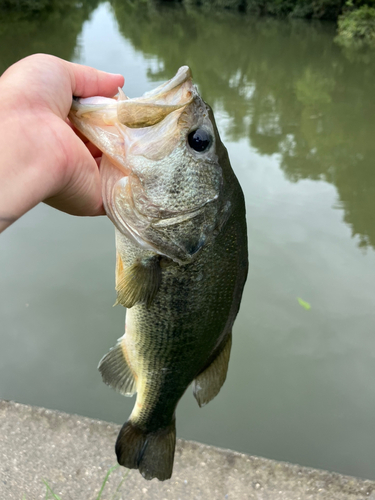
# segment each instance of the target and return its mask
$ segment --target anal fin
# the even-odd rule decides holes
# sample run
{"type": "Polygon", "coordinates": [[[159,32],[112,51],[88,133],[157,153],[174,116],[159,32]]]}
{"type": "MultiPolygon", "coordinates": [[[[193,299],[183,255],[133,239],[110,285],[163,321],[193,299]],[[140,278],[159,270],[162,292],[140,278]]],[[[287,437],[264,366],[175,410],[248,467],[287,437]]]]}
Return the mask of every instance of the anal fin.
{"type": "Polygon", "coordinates": [[[131,369],[127,363],[121,343],[123,337],[118,340],[118,342],[115,347],[111,348],[109,352],[100,360],[98,367],[99,370],[105,383],[125,396],[131,396],[135,394],[136,390],[136,381],[131,369]]]}
{"type": "Polygon", "coordinates": [[[196,377],[193,383],[193,393],[200,407],[202,407],[213,399],[219,392],[226,379],[232,341],[232,333],[230,333],[224,341],[224,345],[218,355],[208,367],[196,377]]]}
{"type": "Polygon", "coordinates": [[[124,267],[120,256],[118,253],[116,268],[116,283],[117,299],[115,305],[120,304],[127,308],[131,308],[138,303],[145,303],[148,308],[150,306],[160,286],[162,272],[160,266],[160,259],[158,255],[136,260],[130,267],[124,267]]]}

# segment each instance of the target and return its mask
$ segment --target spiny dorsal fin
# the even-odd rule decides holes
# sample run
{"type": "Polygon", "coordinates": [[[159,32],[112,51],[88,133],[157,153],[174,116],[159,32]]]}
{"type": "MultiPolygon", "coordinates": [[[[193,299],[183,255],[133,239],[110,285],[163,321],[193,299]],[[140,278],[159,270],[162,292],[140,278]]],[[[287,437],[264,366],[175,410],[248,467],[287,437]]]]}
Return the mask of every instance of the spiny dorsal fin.
{"type": "Polygon", "coordinates": [[[193,383],[193,393],[200,407],[201,407],[208,403],[217,395],[225,381],[226,378],[230,354],[232,339],[232,333],[230,333],[228,337],[224,340],[225,344],[219,354],[209,366],[201,373],[196,377],[193,383]]]}
{"type": "Polygon", "coordinates": [[[117,258],[116,275],[116,283],[117,299],[115,305],[120,304],[129,309],[137,303],[145,303],[148,308],[150,306],[159,288],[161,281],[161,270],[158,256],[154,256],[138,260],[129,267],[124,268],[121,258],[118,254],[117,258]]]}
{"type": "Polygon", "coordinates": [[[104,382],[108,385],[122,394],[126,396],[132,396],[136,391],[136,382],[133,374],[125,358],[121,342],[124,337],[121,337],[115,347],[111,348],[109,352],[100,360],[98,368],[101,373],[104,382]]]}

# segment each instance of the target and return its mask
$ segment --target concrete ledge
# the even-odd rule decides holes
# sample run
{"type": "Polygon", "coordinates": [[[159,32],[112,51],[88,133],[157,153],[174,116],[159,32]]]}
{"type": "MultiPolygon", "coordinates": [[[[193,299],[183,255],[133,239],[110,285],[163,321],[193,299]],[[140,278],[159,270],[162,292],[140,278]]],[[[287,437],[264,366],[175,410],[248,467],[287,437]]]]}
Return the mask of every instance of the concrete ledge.
{"type": "MultiPolygon", "coordinates": [[[[95,500],[103,480],[109,468],[115,464],[114,443],[120,427],[113,424],[58,412],[0,400],[0,500],[32,500],[45,498],[45,487],[41,481],[45,478],[62,500],[95,500]]],[[[126,500],[150,499],[165,500],[221,499],[238,500],[242,499],[271,500],[362,500],[375,500],[375,482],[359,479],[250,456],[179,439],[176,450],[174,472],[171,481],[159,482],[155,479],[150,482],[143,479],[137,471],[130,471],[123,483],[116,498],[126,500]]],[[[112,473],[103,493],[102,500],[111,500],[126,470],[118,468],[112,473]]]]}

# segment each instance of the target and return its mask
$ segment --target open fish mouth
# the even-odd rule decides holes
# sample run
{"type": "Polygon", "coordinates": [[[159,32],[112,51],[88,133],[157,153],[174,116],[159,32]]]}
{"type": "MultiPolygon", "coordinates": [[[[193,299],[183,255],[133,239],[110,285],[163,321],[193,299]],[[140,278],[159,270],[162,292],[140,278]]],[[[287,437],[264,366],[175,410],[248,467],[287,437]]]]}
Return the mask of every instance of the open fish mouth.
{"type": "Polygon", "coordinates": [[[191,103],[193,99],[192,80],[191,72],[189,66],[182,66],[172,79],[153,90],[146,93],[140,98],[129,99],[122,93],[119,94],[120,101],[118,107],[117,114],[119,122],[130,128],[142,128],[152,126],[162,121],[168,115],[172,112],[180,109],[191,103]]]}
{"type": "Polygon", "coordinates": [[[199,95],[192,81],[192,75],[188,66],[182,66],[173,78],[154,89],[137,98],[128,98],[120,88],[117,97],[111,98],[100,97],[82,98],[74,97],[69,115],[70,120],[80,132],[99,148],[124,175],[129,175],[132,170],[129,155],[142,155],[156,160],[168,155],[173,149],[180,138],[180,131],[183,124],[179,122],[180,118],[184,111],[199,95]]]}
{"type": "Polygon", "coordinates": [[[116,121],[130,128],[140,128],[149,127],[161,122],[167,116],[174,111],[182,108],[191,103],[194,97],[194,89],[192,81],[192,75],[189,66],[182,66],[173,78],[138,98],[128,98],[120,87],[117,98],[107,98],[101,97],[85,98],[81,99],[74,96],[70,116],[73,122],[75,122],[75,118],[102,121],[108,125],[115,125],[116,121]]]}

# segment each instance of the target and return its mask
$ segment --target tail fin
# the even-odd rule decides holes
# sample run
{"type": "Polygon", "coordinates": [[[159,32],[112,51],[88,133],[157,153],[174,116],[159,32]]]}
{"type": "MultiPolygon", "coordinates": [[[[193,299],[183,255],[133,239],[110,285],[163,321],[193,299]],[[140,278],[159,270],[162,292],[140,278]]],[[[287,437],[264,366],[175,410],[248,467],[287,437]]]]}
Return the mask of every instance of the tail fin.
{"type": "Polygon", "coordinates": [[[118,436],[115,448],[117,457],[119,464],[131,469],[138,469],[144,478],[150,480],[156,477],[162,481],[170,478],[172,474],[176,437],[175,418],[168,427],[149,433],[145,432],[129,420],[123,426],[118,436]]]}

